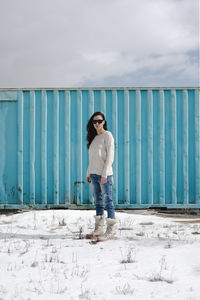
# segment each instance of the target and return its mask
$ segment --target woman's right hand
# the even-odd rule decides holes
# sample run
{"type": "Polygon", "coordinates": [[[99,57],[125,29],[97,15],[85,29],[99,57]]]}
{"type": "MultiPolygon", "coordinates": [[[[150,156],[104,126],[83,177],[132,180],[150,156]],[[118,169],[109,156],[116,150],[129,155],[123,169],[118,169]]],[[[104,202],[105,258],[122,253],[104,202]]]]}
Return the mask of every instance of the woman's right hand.
{"type": "Polygon", "coordinates": [[[86,180],[89,184],[90,182],[91,184],[91,180],[89,176],[88,177],[87,175],[86,180]]]}

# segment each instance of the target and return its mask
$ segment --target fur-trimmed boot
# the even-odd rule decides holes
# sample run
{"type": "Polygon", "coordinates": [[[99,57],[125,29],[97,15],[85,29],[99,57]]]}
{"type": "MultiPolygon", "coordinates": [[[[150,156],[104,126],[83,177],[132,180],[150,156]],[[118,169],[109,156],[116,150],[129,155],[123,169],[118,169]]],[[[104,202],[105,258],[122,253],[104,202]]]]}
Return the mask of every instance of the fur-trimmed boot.
{"type": "Polygon", "coordinates": [[[115,219],[107,218],[106,223],[107,221],[107,228],[105,234],[102,236],[98,237],[98,241],[101,242],[108,240],[114,240],[115,238],[115,224],[117,223],[117,219],[115,219]]]}
{"type": "Polygon", "coordinates": [[[95,220],[95,227],[94,231],[90,234],[88,234],[86,235],[86,239],[91,239],[103,236],[104,232],[104,230],[105,216],[103,215],[99,216],[94,216],[95,220]]]}

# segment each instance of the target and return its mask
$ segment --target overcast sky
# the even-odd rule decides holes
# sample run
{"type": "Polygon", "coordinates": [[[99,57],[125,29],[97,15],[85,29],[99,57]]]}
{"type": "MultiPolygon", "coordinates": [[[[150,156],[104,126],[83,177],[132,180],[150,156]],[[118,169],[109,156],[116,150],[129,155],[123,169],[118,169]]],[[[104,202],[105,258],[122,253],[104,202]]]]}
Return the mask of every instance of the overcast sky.
{"type": "Polygon", "coordinates": [[[0,0],[0,87],[86,87],[127,86],[131,87],[166,86],[199,86],[199,80],[198,76],[199,60],[199,0],[0,0]]]}

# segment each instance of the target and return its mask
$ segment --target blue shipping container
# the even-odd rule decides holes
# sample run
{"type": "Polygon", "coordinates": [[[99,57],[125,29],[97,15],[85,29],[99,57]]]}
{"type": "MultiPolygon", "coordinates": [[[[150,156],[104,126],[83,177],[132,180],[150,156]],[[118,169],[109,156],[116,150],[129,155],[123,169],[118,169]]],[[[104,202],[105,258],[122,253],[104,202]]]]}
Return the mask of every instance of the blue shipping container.
{"type": "Polygon", "coordinates": [[[94,111],[102,111],[106,116],[108,127],[115,139],[115,150],[113,198],[117,209],[133,208],[163,207],[172,208],[200,208],[200,107],[199,88],[98,88],[96,89],[0,89],[0,209],[65,207],[72,208],[93,208],[93,199],[90,187],[85,178],[88,164],[88,151],[86,145],[86,124],[94,111]]]}

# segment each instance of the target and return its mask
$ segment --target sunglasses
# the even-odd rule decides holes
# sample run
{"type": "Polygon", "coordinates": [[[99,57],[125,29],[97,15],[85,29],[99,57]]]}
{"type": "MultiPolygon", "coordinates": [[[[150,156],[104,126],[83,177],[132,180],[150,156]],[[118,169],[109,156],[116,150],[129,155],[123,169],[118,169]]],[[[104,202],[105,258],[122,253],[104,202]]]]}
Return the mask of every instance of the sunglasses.
{"type": "Polygon", "coordinates": [[[101,119],[97,120],[93,120],[92,123],[94,124],[99,123],[100,124],[105,120],[99,120],[101,119]]]}

